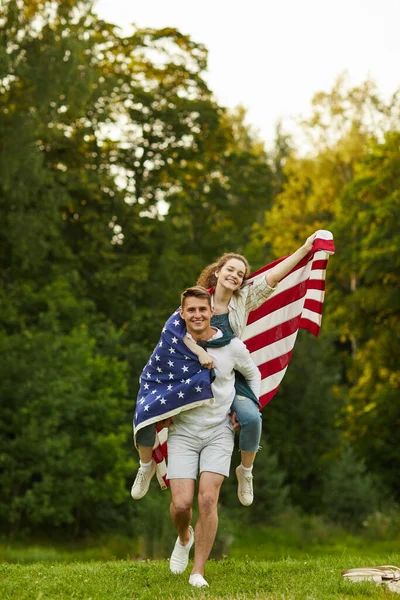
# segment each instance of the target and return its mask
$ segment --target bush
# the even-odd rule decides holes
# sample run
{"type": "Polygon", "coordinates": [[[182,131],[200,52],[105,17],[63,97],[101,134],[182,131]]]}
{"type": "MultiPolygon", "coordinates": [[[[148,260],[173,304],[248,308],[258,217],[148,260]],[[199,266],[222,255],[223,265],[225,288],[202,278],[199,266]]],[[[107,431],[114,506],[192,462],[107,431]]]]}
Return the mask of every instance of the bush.
{"type": "Polygon", "coordinates": [[[384,491],[378,489],[377,482],[372,475],[367,472],[364,461],[358,458],[350,446],[344,446],[340,460],[329,468],[325,480],[322,500],[325,514],[333,521],[351,530],[359,528],[369,515],[377,511],[384,501],[388,501],[384,491]]]}

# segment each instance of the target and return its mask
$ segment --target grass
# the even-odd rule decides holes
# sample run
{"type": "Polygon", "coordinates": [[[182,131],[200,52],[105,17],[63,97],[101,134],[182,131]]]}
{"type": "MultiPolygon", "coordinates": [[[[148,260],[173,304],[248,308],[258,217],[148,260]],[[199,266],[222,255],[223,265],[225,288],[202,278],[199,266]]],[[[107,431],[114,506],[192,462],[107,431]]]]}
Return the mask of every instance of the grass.
{"type": "MultiPolygon", "coordinates": [[[[21,545],[3,542],[0,546],[0,600],[141,600],[193,598],[205,599],[288,600],[318,600],[397,599],[399,595],[389,591],[387,587],[367,582],[352,583],[342,579],[340,572],[347,568],[385,564],[400,565],[400,538],[374,531],[362,536],[354,536],[317,518],[298,520],[287,518],[283,527],[248,528],[238,525],[228,557],[207,562],[206,576],[211,588],[204,590],[192,589],[188,583],[190,567],[184,575],[175,576],[170,573],[167,560],[139,560],[140,555],[145,556],[146,543],[139,539],[135,541],[122,537],[76,544],[53,544],[21,545]]],[[[220,524],[221,541],[228,539],[233,530],[220,524]]],[[[174,540],[167,540],[168,548],[163,550],[163,556],[168,556],[174,540]]]]}
{"type": "Polygon", "coordinates": [[[242,528],[240,535],[235,538],[229,552],[229,556],[233,558],[240,558],[246,555],[249,550],[259,558],[267,560],[274,560],[287,557],[299,558],[305,555],[315,557],[327,554],[339,556],[346,553],[362,557],[373,555],[380,556],[394,554],[400,554],[400,538],[395,536],[371,537],[364,535],[353,535],[335,526],[329,525],[317,519],[288,523],[285,529],[281,527],[271,527],[259,529],[254,528],[248,529],[242,528]]]}
{"type": "Polygon", "coordinates": [[[309,600],[397,599],[398,595],[389,591],[386,587],[367,582],[352,583],[343,580],[340,574],[343,569],[358,566],[399,563],[400,555],[372,556],[368,559],[350,555],[310,557],[305,554],[301,559],[288,558],[274,561],[258,560],[252,558],[212,560],[207,564],[206,574],[210,587],[205,590],[195,590],[188,585],[189,568],[184,575],[175,576],[170,573],[167,560],[138,562],[120,561],[82,563],[36,563],[28,565],[6,563],[0,566],[0,597],[4,600],[143,600],[190,598],[217,599],[309,600]]]}

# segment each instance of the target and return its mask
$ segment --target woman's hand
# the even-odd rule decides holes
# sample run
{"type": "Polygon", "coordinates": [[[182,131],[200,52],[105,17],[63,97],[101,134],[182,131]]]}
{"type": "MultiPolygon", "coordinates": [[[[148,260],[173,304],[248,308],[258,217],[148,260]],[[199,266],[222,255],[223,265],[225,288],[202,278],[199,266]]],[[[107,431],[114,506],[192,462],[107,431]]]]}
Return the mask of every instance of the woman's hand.
{"type": "Polygon", "coordinates": [[[313,244],[317,234],[317,232],[315,232],[310,236],[308,237],[303,247],[307,252],[311,251],[313,244]]]}
{"type": "Polygon", "coordinates": [[[199,347],[198,357],[201,365],[202,366],[210,370],[214,368],[215,367],[213,359],[204,349],[199,347]]]}
{"type": "Polygon", "coordinates": [[[237,421],[237,416],[236,412],[234,412],[230,414],[230,420],[234,430],[240,430],[241,428],[241,426],[238,420],[237,421]]]}

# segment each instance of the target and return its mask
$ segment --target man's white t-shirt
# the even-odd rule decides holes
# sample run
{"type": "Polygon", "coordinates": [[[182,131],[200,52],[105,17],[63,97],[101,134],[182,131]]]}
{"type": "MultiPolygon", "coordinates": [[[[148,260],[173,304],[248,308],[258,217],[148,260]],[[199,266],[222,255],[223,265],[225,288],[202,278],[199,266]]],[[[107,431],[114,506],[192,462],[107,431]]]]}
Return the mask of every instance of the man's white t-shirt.
{"type": "MultiPolygon", "coordinates": [[[[252,390],[258,398],[259,394],[261,377],[258,369],[251,358],[250,354],[243,342],[237,338],[233,338],[227,345],[220,347],[207,347],[207,352],[214,358],[215,368],[215,379],[211,386],[213,393],[213,398],[203,405],[180,413],[173,418],[175,426],[190,433],[196,434],[209,431],[225,423],[229,423],[229,411],[235,395],[235,378],[234,369],[243,374],[252,390]]],[[[218,328],[211,340],[222,337],[222,333],[218,328]]]]}

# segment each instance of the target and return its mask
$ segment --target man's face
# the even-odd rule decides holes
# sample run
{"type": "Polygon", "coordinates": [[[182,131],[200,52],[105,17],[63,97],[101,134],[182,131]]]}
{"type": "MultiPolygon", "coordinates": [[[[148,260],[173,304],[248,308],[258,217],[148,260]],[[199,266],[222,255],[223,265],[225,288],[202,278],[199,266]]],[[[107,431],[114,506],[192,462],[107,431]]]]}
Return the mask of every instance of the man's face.
{"type": "Polygon", "coordinates": [[[189,297],[185,299],[184,305],[181,309],[180,314],[186,323],[187,331],[194,337],[198,336],[205,332],[210,326],[210,320],[213,313],[213,310],[206,299],[194,297],[189,297]]]}

